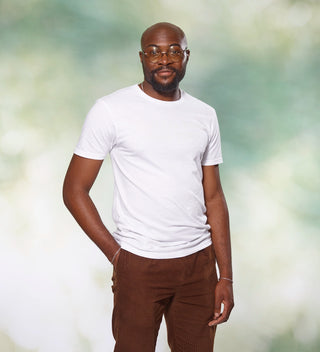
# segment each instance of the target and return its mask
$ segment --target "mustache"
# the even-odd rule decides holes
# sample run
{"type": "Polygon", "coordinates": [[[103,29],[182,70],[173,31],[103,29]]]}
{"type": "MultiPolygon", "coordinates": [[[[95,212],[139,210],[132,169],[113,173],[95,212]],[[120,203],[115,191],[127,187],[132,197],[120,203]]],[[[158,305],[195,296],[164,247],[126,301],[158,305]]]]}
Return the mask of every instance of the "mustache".
{"type": "Polygon", "coordinates": [[[166,66],[162,66],[158,68],[151,71],[152,75],[153,74],[160,71],[164,70],[168,71],[166,70],[172,71],[176,73],[177,73],[177,70],[174,68],[166,66]]]}

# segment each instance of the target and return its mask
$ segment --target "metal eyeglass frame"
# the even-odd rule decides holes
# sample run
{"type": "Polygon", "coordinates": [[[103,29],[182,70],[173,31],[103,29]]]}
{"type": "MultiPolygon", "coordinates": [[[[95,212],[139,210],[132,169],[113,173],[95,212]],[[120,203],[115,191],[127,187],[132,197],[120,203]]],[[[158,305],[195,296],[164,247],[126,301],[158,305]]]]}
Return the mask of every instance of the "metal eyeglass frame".
{"type": "MultiPolygon", "coordinates": [[[[148,53],[146,53],[142,48],[141,51],[150,62],[155,63],[159,62],[162,58],[163,54],[167,54],[166,55],[169,60],[169,58],[174,62],[178,62],[183,60],[183,55],[179,56],[179,58],[178,60],[174,60],[171,56],[167,55],[169,54],[170,46],[169,49],[166,51],[165,51],[158,53],[161,55],[156,59],[158,60],[154,61],[150,60],[150,57],[148,57],[148,53]]],[[[188,50],[187,46],[185,49],[180,48],[180,50],[182,51],[182,55],[183,54],[188,50]]]]}

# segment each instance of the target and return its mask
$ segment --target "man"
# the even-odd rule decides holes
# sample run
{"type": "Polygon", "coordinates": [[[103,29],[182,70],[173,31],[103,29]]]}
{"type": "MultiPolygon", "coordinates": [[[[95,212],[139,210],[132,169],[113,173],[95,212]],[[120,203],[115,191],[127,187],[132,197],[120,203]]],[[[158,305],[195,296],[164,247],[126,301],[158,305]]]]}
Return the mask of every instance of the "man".
{"type": "Polygon", "coordinates": [[[113,265],[113,279],[114,306],[112,324],[116,352],[154,352],[159,326],[164,315],[166,321],[169,345],[172,351],[212,351],[216,325],[227,321],[233,306],[231,253],[228,212],[220,181],[218,164],[222,162],[218,121],[214,109],[179,89],[179,82],[183,79],[190,53],[184,32],[177,26],[167,23],[157,23],[146,30],[142,35],[140,56],[145,80],[140,84],[125,88],[97,100],[88,114],[77,146],[66,175],[63,192],[65,204],[81,227],[103,252],[113,265]],[[103,224],[89,193],[105,157],[110,152],[115,181],[113,214],[116,230],[111,234],[103,224]],[[215,266],[216,260],[219,268],[220,278],[218,281],[215,266]]]}

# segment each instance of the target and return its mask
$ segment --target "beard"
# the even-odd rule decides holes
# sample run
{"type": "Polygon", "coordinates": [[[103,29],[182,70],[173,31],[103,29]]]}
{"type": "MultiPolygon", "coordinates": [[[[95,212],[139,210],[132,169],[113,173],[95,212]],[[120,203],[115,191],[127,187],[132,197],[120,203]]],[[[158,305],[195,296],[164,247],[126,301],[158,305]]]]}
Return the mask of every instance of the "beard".
{"type": "Polygon", "coordinates": [[[151,76],[150,80],[147,80],[152,86],[154,90],[155,90],[160,93],[168,93],[172,92],[178,88],[179,84],[179,82],[183,79],[185,74],[185,70],[180,70],[180,71],[173,68],[168,68],[164,66],[164,67],[159,68],[151,71],[151,76]],[[155,73],[162,70],[163,69],[169,69],[174,72],[175,72],[175,76],[173,80],[167,83],[163,83],[163,84],[159,82],[155,79],[155,73]]]}

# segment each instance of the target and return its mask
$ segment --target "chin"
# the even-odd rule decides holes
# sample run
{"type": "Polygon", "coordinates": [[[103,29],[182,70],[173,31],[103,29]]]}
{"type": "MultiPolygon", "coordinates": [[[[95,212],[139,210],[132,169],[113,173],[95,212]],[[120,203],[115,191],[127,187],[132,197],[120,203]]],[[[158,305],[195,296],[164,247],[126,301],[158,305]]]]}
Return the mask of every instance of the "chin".
{"type": "Polygon", "coordinates": [[[169,93],[175,91],[178,87],[179,83],[178,80],[174,79],[173,81],[165,83],[162,83],[155,80],[151,80],[151,84],[154,90],[155,90],[162,93],[169,93]]]}

